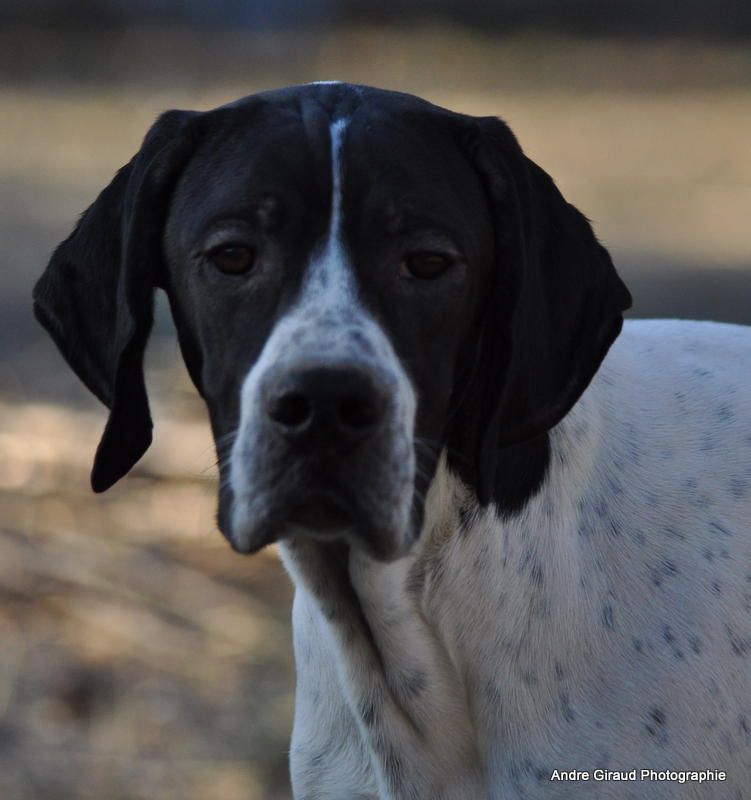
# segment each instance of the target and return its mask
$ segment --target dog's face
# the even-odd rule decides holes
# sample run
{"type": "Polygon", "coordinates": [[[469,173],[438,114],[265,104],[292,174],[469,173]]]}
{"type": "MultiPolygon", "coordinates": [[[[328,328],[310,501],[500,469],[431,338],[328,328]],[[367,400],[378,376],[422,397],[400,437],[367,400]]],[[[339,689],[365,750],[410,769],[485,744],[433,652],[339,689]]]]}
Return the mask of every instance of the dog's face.
{"type": "Polygon", "coordinates": [[[300,99],[299,92],[273,95],[237,135],[211,137],[194,155],[177,184],[166,225],[166,282],[174,314],[201,354],[201,383],[222,455],[221,527],[238,550],[253,550],[277,537],[303,530],[325,536],[353,536],[375,554],[385,557],[401,554],[419,532],[422,500],[440,451],[454,380],[457,355],[476,315],[478,290],[489,274],[493,250],[492,225],[478,175],[447,132],[416,115],[405,120],[403,103],[384,102],[379,96],[358,106],[356,96],[339,100],[324,90],[300,99]]]}
{"type": "Polygon", "coordinates": [[[629,296],[582,216],[564,201],[546,175],[525,158],[502,122],[462,117],[406,95],[338,84],[305,86],[254,96],[206,114],[171,112],[155,124],[138,155],[114,180],[56,253],[35,294],[37,312],[78,374],[113,410],[92,473],[95,488],[104,489],[131,467],[148,445],[150,425],[141,368],[155,284],[167,291],[188,370],[208,405],[220,463],[220,527],[236,549],[248,553],[280,537],[299,535],[344,539],[383,560],[404,555],[420,532],[425,495],[442,451],[484,502],[502,499],[504,475],[498,475],[498,451],[541,436],[566,413],[584,389],[618,330],[629,296]]]}

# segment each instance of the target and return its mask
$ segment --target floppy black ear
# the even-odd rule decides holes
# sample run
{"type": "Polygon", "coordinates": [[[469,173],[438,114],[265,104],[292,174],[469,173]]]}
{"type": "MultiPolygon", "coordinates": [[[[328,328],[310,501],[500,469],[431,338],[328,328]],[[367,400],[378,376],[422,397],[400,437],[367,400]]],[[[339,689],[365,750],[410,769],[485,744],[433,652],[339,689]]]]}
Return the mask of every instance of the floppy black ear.
{"type": "Polygon", "coordinates": [[[495,227],[495,263],[481,326],[480,351],[474,371],[475,417],[474,467],[479,500],[486,505],[495,485],[499,451],[533,439],[558,424],[584,392],[621,329],[624,311],[631,306],[631,295],[619,277],[605,248],[598,242],[587,219],[563,198],[549,175],[525,156],[508,127],[496,118],[476,119],[471,144],[472,157],[485,187],[495,227]]]}
{"type": "Polygon", "coordinates": [[[191,130],[192,112],[171,111],[163,114],[149,130],[138,153],[116,175],[82,217],[71,235],[58,246],[33,292],[35,316],[53,337],[65,359],[84,383],[111,411],[95,457],[91,480],[94,491],[104,491],[129,471],[150,445],[152,425],[143,375],[143,356],[153,317],[153,294],[161,257],[161,235],[172,186],[195,146],[191,130]]]}

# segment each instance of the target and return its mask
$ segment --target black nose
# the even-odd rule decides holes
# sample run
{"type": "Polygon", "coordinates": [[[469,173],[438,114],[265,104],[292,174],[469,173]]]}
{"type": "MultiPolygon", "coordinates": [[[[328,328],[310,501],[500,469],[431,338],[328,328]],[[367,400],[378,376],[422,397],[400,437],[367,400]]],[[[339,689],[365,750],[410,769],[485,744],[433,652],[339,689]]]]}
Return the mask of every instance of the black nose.
{"type": "Polygon", "coordinates": [[[266,409],[269,417],[279,431],[289,439],[300,441],[316,436],[328,437],[342,443],[349,443],[368,437],[380,427],[386,413],[387,399],[385,391],[369,373],[353,368],[323,366],[288,371],[272,380],[267,395],[266,409]]]}

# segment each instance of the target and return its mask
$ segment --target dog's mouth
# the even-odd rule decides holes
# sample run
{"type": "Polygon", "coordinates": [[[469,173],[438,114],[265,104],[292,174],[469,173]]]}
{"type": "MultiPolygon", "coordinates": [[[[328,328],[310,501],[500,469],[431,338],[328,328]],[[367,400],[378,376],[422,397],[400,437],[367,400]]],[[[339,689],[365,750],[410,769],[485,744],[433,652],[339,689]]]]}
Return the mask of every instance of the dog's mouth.
{"type": "Polygon", "coordinates": [[[340,500],[327,496],[314,496],[294,506],[287,517],[287,524],[293,528],[315,537],[329,538],[343,535],[354,526],[355,522],[353,515],[340,500]]]}
{"type": "Polygon", "coordinates": [[[244,554],[254,553],[272,543],[303,536],[325,543],[341,541],[363,549],[378,560],[392,560],[400,555],[413,534],[409,526],[389,524],[385,513],[381,514],[364,506],[357,496],[347,496],[346,490],[340,494],[327,491],[305,491],[302,497],[292,498],[286,492],[262,506],[241,502],[242,516],[236,514],[227,537],[235,551],[244,554]]]}
{"type": "Polygon", "coordinates": [[[346,459],[322,452],[292,459],[283,450],[276,459],[271,452],[260,462],[242,453],[233,463],[234,473],[231,481],[224,483],[224,493],[220,502],[220,527],[235,551],[250,555],[273,543],[303,537],[327,543],[341,541],[366,551],[378,560],[392,560],[404,554],[416,536],[420,516],[415,509],[415,486],[409,454],[398,460],[392,453],[406,450],[397,442],[386,442],[376,453],[359,452],[346,459]]]}

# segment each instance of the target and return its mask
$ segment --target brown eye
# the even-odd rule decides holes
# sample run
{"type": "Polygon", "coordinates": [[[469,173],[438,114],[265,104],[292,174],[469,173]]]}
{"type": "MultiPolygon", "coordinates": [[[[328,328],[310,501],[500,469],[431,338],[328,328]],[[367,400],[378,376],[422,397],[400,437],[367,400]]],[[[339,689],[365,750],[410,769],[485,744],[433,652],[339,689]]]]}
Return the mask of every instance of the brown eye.
{"type": "Polygon", "coordinates": [[[253,266],[255,262],[255,251],[247,246],[241,245],[225,245],[213,249],[206,255],[212,264],[221,271],[228,274],[241,274],[250,270],[253,266]]]}
{"type": "Polygon", "coordinates": [[[452,259],[448,256],[439,253],[429,252],[417,252],[406,255],[399,268],[399,277],[408,278],[433,279],[444,273],[452,265],[452,259]]]}

